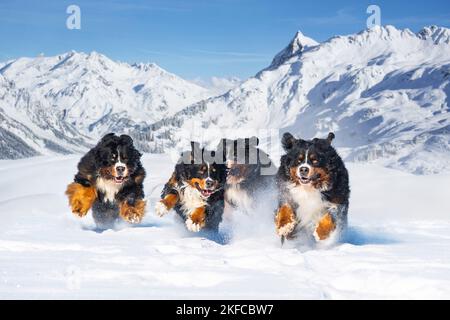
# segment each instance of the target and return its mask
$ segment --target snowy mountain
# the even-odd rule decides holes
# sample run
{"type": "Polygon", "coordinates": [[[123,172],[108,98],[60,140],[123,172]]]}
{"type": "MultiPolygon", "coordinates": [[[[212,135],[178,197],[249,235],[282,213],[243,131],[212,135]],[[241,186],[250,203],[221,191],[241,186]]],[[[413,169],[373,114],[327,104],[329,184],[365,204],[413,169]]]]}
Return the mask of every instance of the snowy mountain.
{"type": "Polygon", "coordinates": [[[320,44],[298,32],[286,48],[276,55],[268,67],[242,83],[231,81],[230,90],[218,96],[210,97],[216,92],[187,81],[165,71],[154,64],[131,65],[113,61],[98,53],[87,54],[72,52],[54,57],[22,58],[0,64],[0,147],[3,158],[19,158],[37,154],[77,152],[95,141],[100,135],[110,131],[130,133],[143,152],[165,152],[178,149],[193,139],[214,143],[221,137],[260,135],[262,129],[288,131],[305,138],[324,135],[333,130],[337,136],[336,144],[348,161],[372,161],[420,174],[450,171],[450,29],[435,26],[427,27],[417,33],[386,26],[363,31],[353,35],[334,37],[320,44]]]}
{"type": "Polygon", "coordinates": [[[271,67],[274,68],[278,67],[289,59],[293,57],[298,55],[307,48],[316,46],[319,44],[315,40],[305,36],[299,31],[298,31],[287,47],[277,54],[274,58],[271,64],[271,67]]]}
{"type": "Polygon", "coordinates": [[[219,138],[212,133],[224,132],[236,136],[249,134],[249,130],[256,134],[262,129],[273,128],[292,132],[301,137],[325,136],[330,130],[337,134],[336,144],[349,161],[375,161],[391,167],[397,167],[419,174],[435,173],[450,170],[450,30],[433,26],[425,28],[416,34],[407,29],[399,30],[391,26],[385,26],[363,31],[354,35],[335,37],[319,44],[299,32],[287,47],[277,55],[269,67],[225,94],[193,104],[172,117],[156,122],[147,130],[161,140],[168,136],[163,146],[170,147],[185,143],[192,137],[189,133],[200,126],[205,141],[212,141],[219,138]]]}
{"type": "Polygon", "coordinates": [[[44,105],[41,100],[34,97],[25,89],[17,87],[16,83],[11,80],[7,80],[4,76],[0,74],[0,159],[12,159],[33,156],[43,153],[52,153],[67,154],[83,150],[89,146],[89,139],[72,126],[68,124],[60,117],[59,112],[56,108],[49,108],[44,105]]]}
{"type": "Polygon", "coordinates": [[[0,65],[0,134],[3,138],[0,143],[2,154],[0,158],[14,158],[49,153],[69,153],[83,150],[105,132],[125,132],[138,123],[151,123],[172,115],[186,106],[209,96],[208,90],[180,78],[162,69],[154,64],[139,64],[131,65],[119,62],[115,62],[96,52],[90,54],[70,52],[65,54],[52,57],[20,58],[0,65]]]}

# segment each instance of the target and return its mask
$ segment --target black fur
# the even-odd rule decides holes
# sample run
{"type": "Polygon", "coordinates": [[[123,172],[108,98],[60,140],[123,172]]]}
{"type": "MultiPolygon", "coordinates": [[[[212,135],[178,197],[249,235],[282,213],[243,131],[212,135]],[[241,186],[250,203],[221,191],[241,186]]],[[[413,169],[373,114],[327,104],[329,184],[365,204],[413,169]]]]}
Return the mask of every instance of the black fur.
{"type": "Polygon", "coordinates": [[[105,199],[105,194],[97,188],[97,199],[93,205],[92,210],[94,219],[99,227],[109,227],[116,221],[119,216],[119,203],[125,201],[132,206],[138,200],[142,200],[145,196],[143,186],[143,181],[146,174],[140,160],[142,154],[134,147],[132,138],[127,135],[116,136],[113,132],[104,136],[95,147],[90,150],[78,163],[78,172],[75,176],[74,181],[86,187],[96,187],[99,178],[111,179],[114,177],[102,175],[102,169],[112,166],[118,162],[118,153],[120,153],[121,161],[126,165],[128,172],[128,177],[124,181],[119,192],[115,196],[113,203],[105,199]]]}
{"type": "Polygon", "coordinates": [[[346,228],[350,193],[348,172],[341,158],[331,144],[334,138],[334,134],[330,133],[326,139],[320,139],[316,138],[312,140],[297,139],[289,133],[285,133],[281,142],[286,154],[281,157],[280,165],[277,176],[277,183],[279,191],[279,206],[287,203],[295,210],[301,210],[301,204],[295,202],[290,195],[287,189],[288,185],[293,182],[290,169],[299,166],[301,157],[305,155],[307,150],[310,156],[307,163],[311,168],[312,172],[319,172],[315,175],[311,176],[312,185],[316,186],[325,186],[318,183],[322,180],[327,182],[327,186],[321,189],[322,198],[335,206],[332,215],[336,220],[338,229],[346,228]],[[311,160],[311,155],[314,155],[314,161],[311,160]]]}
{"type": "Polygon", "coordinates": [[[161,194],[162,199],[170,194],[178,195],[180,199],[174,208],[178,215],[185,221],[187,220],[186,214],[183,210],[184,200],[182,199],[185,186],[190,180],[195,178],[200,179],[206,179],[208,176],[208,172],[204,170],[208,162],[210,167],[209,177],[215,181],[216,185],[216,191],[207,198],[205,210],[206,216],[205,225],[203,229],[217,231],[223,215],[224,205],[224,187],[226,176],[226,168],[224,164],[215,159],[216,151],[209,151],[205,149],[201,149],[199,143],[191,142],[191,150],[183,152],[181,157],[176,165],[171,179],[164,187],[161,194]]]}
{"type": "Polygon", "coordinates": [[[227,181],[225,187],[225,198],[228,204],[234,207],[239,207],[238,203],[226,194],[239,190],[238,193],[243,192],[251,199],[253,208],[258,196],[264,191],[268,191],[274,186],[275,180],[276,167],[268,155],[258,147],[259,139],[255,137],[250,138],[240,139],[235,140],[223,139],[218,146],[218,150],[223,150],[225,160],[227,164],[227,181]]]}

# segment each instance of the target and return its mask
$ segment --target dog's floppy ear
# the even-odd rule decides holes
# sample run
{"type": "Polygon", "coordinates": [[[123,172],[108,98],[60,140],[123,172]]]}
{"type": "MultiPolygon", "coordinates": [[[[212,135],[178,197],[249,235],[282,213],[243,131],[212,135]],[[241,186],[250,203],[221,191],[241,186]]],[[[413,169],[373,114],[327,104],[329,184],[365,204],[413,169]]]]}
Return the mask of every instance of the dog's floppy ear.
{"type": "Polygon", "coordinates": [[[322,139],[318,138],[314,138],[312,141],[315,145],[323,149],[326,149],[331,146],[331,144],[335,137],[334,133],[332,133],[330,132],[327,137],[328,138],[322,139]]]}
{"type": "Polygon", "coordinates": [[[281,142],[284,149],[284,150],[288,152],[292,149],[296,142],[297,141],[292,134],[288,133],[285,133],[282,138],[281,142]]]}
{"type": "Polygon", "coordinates": [[[114,140],[116,137],[115,133],[109,133],[104,136],[103,137],[100,141],[100,143],[106,143],[114,140]]]}
{"type": "Polygon", "coordinates": [[[128,146],[133,145],[133,139],[128,135],[123,134],[123,135],[120,136],[120,139],[123,144],[128,145],[128,146]]]}
{"type": "Polygon", "coordinates": [[[331,145],[332,142],[335,138],[335,134],[331,132],[330,132],[326,140],[327,140],[330,145],[331,145]]]}
{"type": "Polygon", "coordinates": [[[142,153],[138,151],[134,145],[133,139],[128,135],[124,134],[122,134],[119,138],[120,143],[128,148],[133,154],[134,152],[135,157],[140,158],[142,155],[142,153]]]}

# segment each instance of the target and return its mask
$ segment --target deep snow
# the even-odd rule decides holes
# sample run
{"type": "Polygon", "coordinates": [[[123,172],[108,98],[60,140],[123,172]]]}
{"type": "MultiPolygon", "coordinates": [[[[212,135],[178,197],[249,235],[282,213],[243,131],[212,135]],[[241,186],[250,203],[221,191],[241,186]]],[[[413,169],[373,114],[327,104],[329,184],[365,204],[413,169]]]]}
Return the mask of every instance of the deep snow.
{"type": "Polygon", "coordinates": [[[162,155],[146,155],[143,161],[148,173],[145,185],[149,205],[147,215],[142,225],[134,227],[123,225],[114,230],[100,232],[95,229],[92,218],[78,219],[70,213],[64,193],[66,184],[71,181],[79,156],[43,157],[12,161],[0,161],[0,299],[21,298],[178,298],[183,299],[206,298],[343,298],[347,299],[378,298],[450,298],[450,192],[448,186],[450,175],[418,176],[373,165],[349,164],[352,192],[349,219],[350,228],[345,242],[329,248],[316,248],[290,243],[281,248],[272,226],[270,209],[254,213],[257,218],[249,218],[236,213],[219,236],[200,234],[189,234],[174,218],[174,213],[162,219],[154,216],[153,205],[158,196],[162,185],[169,176],[173,165],[169,157],[162,155]]]}

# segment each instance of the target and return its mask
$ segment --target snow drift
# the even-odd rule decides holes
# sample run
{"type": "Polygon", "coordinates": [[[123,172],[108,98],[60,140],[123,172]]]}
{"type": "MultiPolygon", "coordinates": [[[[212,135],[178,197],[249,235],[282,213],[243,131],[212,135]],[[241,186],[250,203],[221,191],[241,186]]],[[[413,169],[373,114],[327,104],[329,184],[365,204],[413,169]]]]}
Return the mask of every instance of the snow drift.
{"type": "Polygon", "coordinates": [[[282,248],[274,230],[272,209],[267,207],[254,212],[253,216],[233,215],[227,217],[220,234],[213,235],[189,233],[172,212],[163,218],[157,217],[153,209],[163,185],[170,175],[174,164],[166,155],[146,155],[142,161],[149,175],[145,181],[148,209],[144,222],[137,226],[123,225],[114,230],[97,231],[91,215],[83,219],[76,218],[70,211],[64,191],[66,186],[72,179],[79,155],[59,157],[39,157],[31,159],[0,161],[0,266],[0,299],[105,299],[109,298],[142,299],[198,299],[203,298],[246,299],[448,299],[450,295],[450,244],[449,201],[448,174],[420,176],[368,164],[349,164],[352,192],[349,215],[349,233],[344,242],[326,249],[308,247],[287,242],[282,248]]]}

